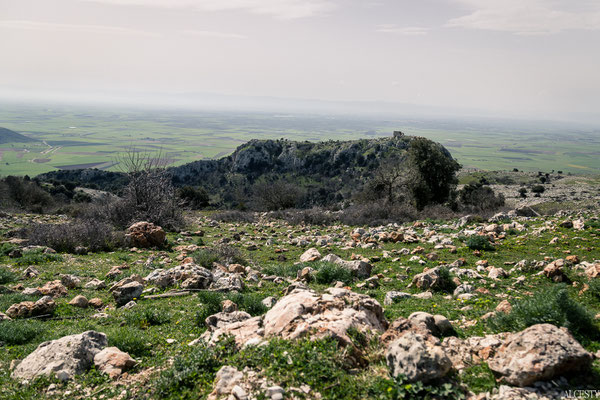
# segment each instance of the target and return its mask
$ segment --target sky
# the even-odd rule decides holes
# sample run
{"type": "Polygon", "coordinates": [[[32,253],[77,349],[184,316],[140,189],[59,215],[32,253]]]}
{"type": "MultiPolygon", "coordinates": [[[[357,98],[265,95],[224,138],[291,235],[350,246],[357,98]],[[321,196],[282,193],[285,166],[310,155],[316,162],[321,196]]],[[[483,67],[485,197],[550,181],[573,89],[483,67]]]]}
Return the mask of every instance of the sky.
{"type": "Polygon", "coordinates": [[[463,109],[488,115],[555,119],[600,118],[600,1],[596,0],[0,0],[0,98],[88,98],[96,96],[119,96],[168,102],[177,97],[193,103],[193,94],[214,94],[235,97],[263,96],[281,98],[345,102],[379,102],[423,105],[445,110],[463,109]]]}

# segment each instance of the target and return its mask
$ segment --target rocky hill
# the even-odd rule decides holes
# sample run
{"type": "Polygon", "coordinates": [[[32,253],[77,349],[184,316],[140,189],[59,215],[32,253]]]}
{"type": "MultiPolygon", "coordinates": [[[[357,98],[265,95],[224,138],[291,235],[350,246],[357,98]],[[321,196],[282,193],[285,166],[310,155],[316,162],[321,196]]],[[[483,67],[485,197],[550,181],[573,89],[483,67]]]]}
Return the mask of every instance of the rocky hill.
{"type": "Polygon", "coordinates": [[[0,144],[9,143],[20,143],[33,142],[37,141],[37,140],[23,135],[11,130],[6,128],[0,127],[0,144]]]}
{"type": "MultiPolygon", "coordinates": [[[[238,207],[252,196],[255,183],[267,184],[282,183],[293,186],[301,198],[297,206],[327,205],[349,199],[360,190],[384,159],[402,159],[414,137],[396,133],[393,137],[350,141],[300,142],[283,139],[277,140],[253,140],[240,146],[230,155],[217,160],[202,160],[168,169],[172,174],[173,183],[177,186],[200,186],[209,193],[215,204],[238,207]]],[[[86,169],[50,172],[39,176],[41,180],[67,181],[104,190],[116,190],[126,182],[126,176],[122,173],[86,169]]],[[[442,145],[437,145],[447,157],[451,158],[450,154],[442,145]]]]}

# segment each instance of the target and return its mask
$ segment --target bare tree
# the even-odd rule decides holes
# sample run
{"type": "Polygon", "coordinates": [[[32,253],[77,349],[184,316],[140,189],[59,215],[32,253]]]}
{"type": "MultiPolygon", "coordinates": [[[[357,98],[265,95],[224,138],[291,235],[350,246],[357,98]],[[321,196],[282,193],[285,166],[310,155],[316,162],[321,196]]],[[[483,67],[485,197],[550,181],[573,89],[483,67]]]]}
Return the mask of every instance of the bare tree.
{"type": "Polygon", "coordinates": [[[124,192],[120,206],[119,219],[124,219],[123,224],[143,220],[155,223],[168,228],[175,228],[180,224],[182,219],[177,202],[176,192],[172,182],[172,176],[167,168],[169,161],[161,151],[155,154],[139,151],[133,147],[118,156],[117,160],[120,169],[127,174],[129,182],[124,192]]]}

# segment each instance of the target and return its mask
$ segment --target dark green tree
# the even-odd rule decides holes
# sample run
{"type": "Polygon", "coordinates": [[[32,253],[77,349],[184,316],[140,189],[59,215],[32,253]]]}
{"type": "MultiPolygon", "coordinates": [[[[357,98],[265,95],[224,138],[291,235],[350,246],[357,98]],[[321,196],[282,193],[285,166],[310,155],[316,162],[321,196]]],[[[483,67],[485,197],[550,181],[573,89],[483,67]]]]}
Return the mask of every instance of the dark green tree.
{"type": "Polygon", "coordinates": [[[442,204],[451,199],[454,190],[458,182],[456,174],[460,168],[460,164],[454,160],[448,151],[441,145],[425,138],[415,138],[410,143],[407,154],[408,162],[411,174],[409,187],[417,209],[421,210],[426,206],[430,204],[442,204]]]}

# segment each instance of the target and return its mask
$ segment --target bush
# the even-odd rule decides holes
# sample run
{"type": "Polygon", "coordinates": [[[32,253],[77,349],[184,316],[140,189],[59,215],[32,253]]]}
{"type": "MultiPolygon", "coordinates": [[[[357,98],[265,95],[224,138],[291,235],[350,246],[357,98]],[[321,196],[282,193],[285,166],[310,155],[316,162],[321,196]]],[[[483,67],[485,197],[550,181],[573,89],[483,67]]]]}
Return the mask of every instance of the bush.
{"type": "Polygon", "coordinates": [[[272,212],[268,214],[268,218],[283,220],[292,225],[318,225],[325,226],[337,223],[339,219],[338,213],[336,213],[318,208],[311,208],[313,209],[301,210],[289,210],[272,212]]]}
{"type": "Polygon", "coordinates": [[[14,250],[18,248],[16,245],[9,243],[4,243],[0,244],[0,256],[7,256],[14,250]]]}
{"type": "Polygon", "coordinates": [[[218,221],[232,223],[230,222],[245,223],[253,223],[257,221],[255,213],[251,212],[246,212],[234,210],[230,210],[217,213],[212,216],[213,219],[218,221]]]}
{"type": "Polygon", "coordinates": [[[120,327],[108,333],[108,337],[109,345],[119,348],[120,350],[136,356],[144,356],[150,354],[150,347],[147,343],[147,339],[140,329],[129,327],[120,327]]]}
{"type": "Polygon", "coordinates": [[[232,293],[226,294],[218,292],[202,291],[197,293],[200,300],[200,310],[196,312],[195,318],[197,326],[204,327],[206,318],[221,311],[222,309],[222,302],[227,299],[232,301],[237,304],[239,310],[244,311],[253,316],[262,315],[267,311],[267,307],[262,304],[263,296],[257,293],[232,293]]]}
{"type": "Polygon", "coordinates": [[[321,262],[310,265],[317,270],[315,277],[316,282],[320,284],[324,284],[328,285],[338,281],[344,282],[345,284],[349,284],[353,281],[352,273],[350,270],[339,265],[327,262],[321,262]]]}
{"type": "Polygon", "coordinates": [[[92,221],[77,221],[72,223],[62,224],[35,224],[25,228],[24,233],[31,244],[50,247],[56,251],[61,252],[74,253],[77,247],[84,247],[93,252],[106,251],[112,251],[125,246],[125,238],[123,232],[115,232],[111,225],[102,222],[92,221]]]}
{"type": "Polygon", "coordinates": [[[204,188],[200,187],[185,186],[180,188],[177,193],[179,198],[182,200],[184,206],[189,207],[193,209],[201,209],[207,207],[209,204],[209,198],[208,194],[204,188]]]}
{"type": "Polygon", "coordinates": [[[522,299],[513,304],[511,312],[507,314],[498,312],[488,323],[495,332],[514,331],[519,331],[536,324],[547,323],[568,328],[579,340],[586,339],[596,340],[600,338],[598,326],[594,322],[594,315],[583,306],[568,295],[567,288],[563,283],[539,291],[531,297],[522,299]]]}
{"type": "Polygon", "coordinates": [[[163,371],[154,384],[154,392],[159,398],[198,399],[198,393],[209,393],[217,372],[235,350],[235,345],[232,340],[228,338],[219,342],[214,346],[210,346],[202,344],[186,350],[182,355],[176,357],[171,367],[163,371]]]}
{"type": "Polygon", "coordinates": [[[302,198],[302,193],[298,186],[294,184],[288,183],[282,180],[279,180],[271,182],[258,182],[254,184],[252,188],[253,198],[253,202],[256,209],[271,211],[293,208],[300,205],[302,198]]]}
{"type": "Polygon", "coordinates": [[[196,264],[208,269],[212,268],[213,263],[219,262],[219,257],[217,253],[211,249],[200,249],[190,254],[196,264]]]}
{"type": "Polygon", "coordinates": [[[299,271],[301,271],[306,265],[300,263],[296,264],[286,265],[280,264],[276,264],[263,266],[261,272],[266,275],[273,275],[277,276],[282,277],[296,278],[299,271]]]}
{"type": "Polygon", "coordinates": [[[435,286],[431,288],[435,291],[449,293],[453,293],[454,289],[456,288],[456,284],[454,283],[452,274],[450,272],[449,268],[445,267],[441,267],[439,270],[439,276],[440,274],[439,283],[435,286]]]}
{"type": "Polygon", "coordinates": [[[9,345],[20,345],[28,343],[41,333],[44,329],[42,323],[38,321],[17,320],[15,321],[8,321],[0,322],[0,342],[9,345]]]}
{"type": "Polygon", "coordinates": [[[27,252],[23,254],[23,256],[15,260],[14,264],[18,266],[37,265],[57,261],[62,261],[62,257],[59,254],[45,253],[41,250],[36,250],[27,252]]]}
{"type": "Polygon", "coordinates": [[[542,185],[536,185],[531,188],[531,192],[538,194],[544,193],[545,191],[545,187],[542,185]]]}
{"type": "Polygon", "coordinates": [[[8,176],[0,180],[0,209],[15,209],[41,213],[44,209],[53,204],[52,196],[41,187],[37,181],[26,178],[12,176],[8,176]]]}
{"type": "Polygon", "coordinates": [[[416,220],[418,216],[417,210],[412,206],[406,203],[398,204],[392,204],[382,201],[365,204],[358,204],[342,210],[339,216],[340,222],[346,225],[355,226],[376,226],[391,223],[401,223],[416,220]]]}
{"type": "Polygon", "coordinates": [[[459,192],[459,199],[463,206],[470,210],[483,211],[492,211],[504,206],[505,200],[502,194],[497,195],[490,186],[485,186],[480,183],[475,184],[469,184],[464,186],[459,192]]]}
{"type": "Polygon", "coordinates": [[[16,281],[17,277],[17,275],[8,269],[3,267],[0,267],[0,284],[5,284],[10,283],[16,281]]]}
{"type": "Polygon", "coordinates": [[[480,250],[493,251],[494,249],[493,245],[492,245],[487,237],[478,235],[473,235],[466,240],[466,244],[469,249],[474,250],[480,250]]]}
{"type": "Polygon", "coordinates": [[[205,327],[205,321],[208,317],[221,311],[223,309],[221,304],[225,297],[225,295],[219,292],[203,291],[198,292],[198,297],[200,301],[199,309],[195,315],[196,325],[201,327],[205,327]]]}
{"type": "Polygon", "coordinates": [[[231,263],[245,264],[246,261],[241,252],[237,248],[226,245],[219,245],[215,247],[207,249],[200,249],[193,253],[191,255],[195,263],[209,269],[212,268],[212,264],[215,262],[223,264],[233,264],[231,263]]]}
{"type": "Polygon", "coordinates": [[[414,138],[410,143],[407,154],[409,167],[411,171],[409,187],[416,206],[418,210],[422,210],[426,205],[433,204],[442,204],[449,200],[458,181],[456,174],[460,168],[460,164],[455,161],[447,150],[439,144],[425,138],[414,138]]]}
{"type": "Polygon", "coordinates": [[[125,317],[125,320],[129,326],[135,326],[144,329],[148,328],[150,326],[162,325],[171,321],[171,317],[169,311],[153,308],[145,308],[139,309],[129,310],[125,317]]]}

